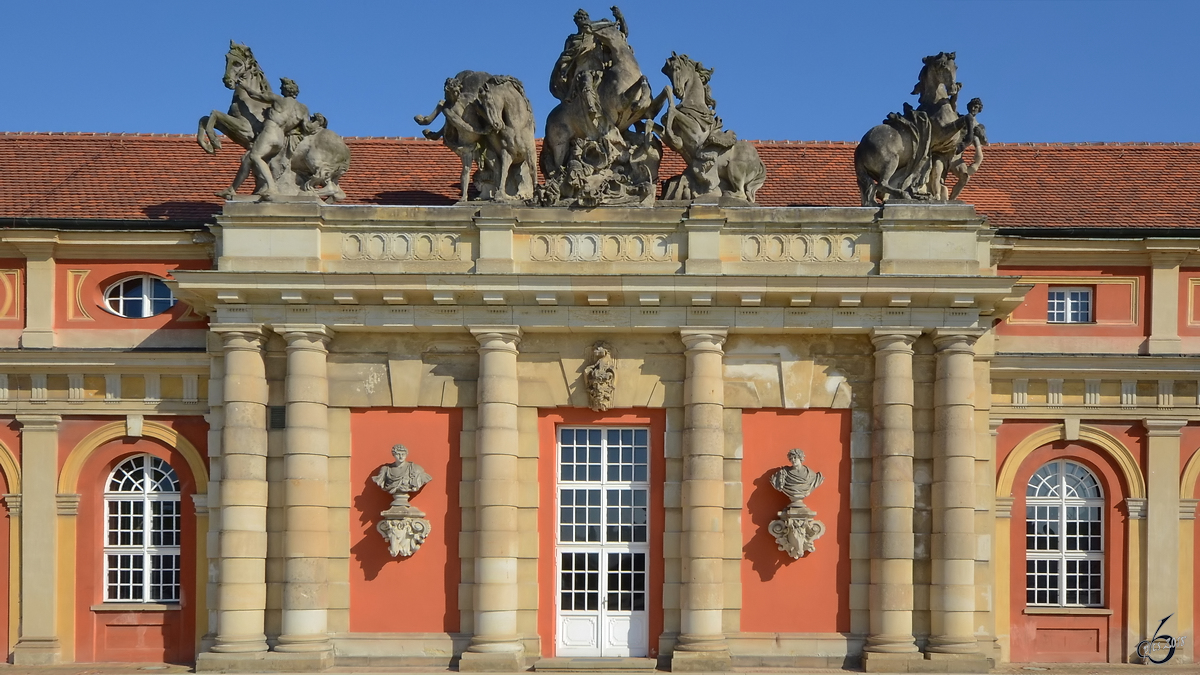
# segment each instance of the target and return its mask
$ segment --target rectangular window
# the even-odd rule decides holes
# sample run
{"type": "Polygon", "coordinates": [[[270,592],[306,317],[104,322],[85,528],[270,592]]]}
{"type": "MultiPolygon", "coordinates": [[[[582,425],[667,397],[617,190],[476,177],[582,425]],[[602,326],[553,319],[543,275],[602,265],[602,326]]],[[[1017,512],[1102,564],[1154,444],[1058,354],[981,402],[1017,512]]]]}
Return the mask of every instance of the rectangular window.
{"type": "Polygon", "coordinates": [[[1048,294],[1047,321],[1051,323],[1089,323],[1093,322],[1092,313],[1092,301],[1093,289],[1089,287],[1066,287],[1050,286],[1048,294]]]}

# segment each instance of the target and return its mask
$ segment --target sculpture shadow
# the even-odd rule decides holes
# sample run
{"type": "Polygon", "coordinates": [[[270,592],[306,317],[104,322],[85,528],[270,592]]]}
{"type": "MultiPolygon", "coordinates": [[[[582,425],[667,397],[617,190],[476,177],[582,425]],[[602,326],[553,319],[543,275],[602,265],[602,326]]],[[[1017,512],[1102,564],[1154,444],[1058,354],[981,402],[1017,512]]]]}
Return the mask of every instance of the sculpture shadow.
{"type": "Polygon", "coordinates": [[[212,218],[222,211],[223,203],[215,196],[212,201],[171,201],[154,204],[143,207],[142,211],[148,219],[169,221],[177,227],[198,223],[211,222],[212,218]]]}
{"type": "MultiPolygon", "coordinates": [[[[423,190],[396,190],[392,191],[381,191],[370,197],[364,199],[364,202],[373,204],[384,205],[419,206],[432,206],[451,205],[458,203],[456,199],[445,194],[423,190]]],[[[458,194],[458,188],[454,187],[449,190],[454,194],[458,194]]]]}
{"type": "MultiPolygon", "coordinates": [[[[351,546],[350,551],[359,564],[367,581],[374,580],[389,561],[402,561],[408,558],[401,556],[392,558],[387,549],[387,544],[377,530],[377,525],[382,519],[381,512],[387,509],[392,502],[392,497],[377,486],[369,475],[363,482],[361,490],[354,498],[354,508],[359,512],[359,523],[362,528],[358,542],[351,546]]],[[[418,496],[425,490],[423,485],[420,491],[411,494],[410,499],[418,496]]]]}
{"type": "Polygon", "coordinates": [[[768,531],[769,524],[778,517],[778,513],[789,505],[788,498],[772,486],[770,480],[772,475],[782,467],[773,467],[754,479],[752,492],[747,502],[747,508],[754,531],[753,537],[743,546],[743,554],[761,581],[768,581],[783,567],[798,561],[785,553],[780,551],[774,537],[768,531]]]}

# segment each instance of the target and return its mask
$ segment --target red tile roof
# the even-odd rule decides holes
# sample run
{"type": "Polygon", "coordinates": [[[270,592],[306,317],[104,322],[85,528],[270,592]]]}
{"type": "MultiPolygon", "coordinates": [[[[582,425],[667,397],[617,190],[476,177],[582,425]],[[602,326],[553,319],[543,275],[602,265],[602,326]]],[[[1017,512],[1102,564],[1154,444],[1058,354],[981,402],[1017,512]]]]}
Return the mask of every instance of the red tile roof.
{"type": "MultiPolygon", "coordinates": [[[[169,135],[4,133],[0,135],[0,165],[6,168],[0,184],[0,227],[41,219],[185,221],[208,221],[222,206],[215,193],[230,183],[242,151],[230,142],[214,157],[202,152],[191,136],[169,135]]],[[[985,163],[961,195],[1000,228],[1200,228],[1200,144],[997,144],[987,148],[985,163]]],[[[350,204],[436,205],[453,203],[458,193],[459,159],[439,143],[409,138],[347,138],[352,151],[352,166],[342,183],[350,204]]],[[[842,142],[766,142],[755,142],[768,168],[768,178],[757,199],[764,206],[814,205],[857,206],[858,198],[852,167],[854,144],[842,142]]],[[[666,156],[660,174],[665,179],[683,168],[678,156],[666,156]]]]}

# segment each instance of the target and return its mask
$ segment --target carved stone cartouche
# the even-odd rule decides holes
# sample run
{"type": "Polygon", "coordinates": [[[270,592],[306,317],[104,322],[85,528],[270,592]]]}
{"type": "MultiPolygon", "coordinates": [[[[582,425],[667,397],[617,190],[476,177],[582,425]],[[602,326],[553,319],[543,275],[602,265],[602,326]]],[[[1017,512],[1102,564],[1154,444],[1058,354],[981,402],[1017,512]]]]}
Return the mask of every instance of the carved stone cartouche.
{"type": "Polygon", "coordinates": [[[884,121],[867,132],[855,150],[855,172],[863,206],[877,206],[877,199],[947,200],[956,198],[982,162],[982,147],[988,141],[974,118],[983,109],[982,100],[972,99],[966,115],[960,115],[956,106],[961,84],[956,81],[955,53],[942,53],[924,58],[919,80],[912,93],[920,97],[917,108],[905,103],[903,113],[890,113],[884,121]],[[953,172],[959,179],[952,194],[947,194],[945,178],[953,172]],[[975,159],[970,165],[962,157],[967,147],[974,147],[975,159]]]}
{"type": "Polygon", "coordinates": [[[672,81],[662,122],[661,138],[664,144],[679,153],[688,165],[682,175],[667,180],[664,187],[663,200],[685,200],[713,196],[726,196],[754,203],[756,193],[766,180],[766,168],[752,143],[737,140],[736,133],[722,129],[722,121],[715,113],[715,104],[709,83],[713,71],[687,56],[672,54],[661,71],[672,81]]]}
{"type": "Polygon", "coordinates": [[[627,42],[628,26],[618,7],[612,7],[614,19],[593,20],[582,8],[574,16],[577,31],[569,36],[551,74],[550,91],[560,102],[548,115],[540,164],[545,182],[536,188],[535,203],[549,206],[652,205],[656,192],[661,143],[653,132],[653,121],[667,97],[666,91],[655,97],[627,42]]]}
{"type": "Polygon", "coordinates": [[[461,201],[467,201],[472,165],[478,165],[475,180],[479,200],[527,202],[533,198],[536,175],[535,120],[522,83],[517,78],[474,71],[463,71],[445,81],[444,96],[429,116],[415,116],[417,124],[430,125],[441,114],[445,121],[443,128],[436,131],[424,129],[425,138],[440,140],[460,157],[462,165],[461,178],[461,201]]]}
{"type": "Polygon", "coordinates": [[[391,451],[395,460],[392,464],[383,465],[372,478],[373,482],[393,496],[393,500],[389,508],[382,512],[383,519],[377,525],[377,529],[388,545],[389,552],[392,557],[413,555],[431,532],[431,525],[423,512],[409,503],[409,495],[418,491],[433,478],[420,466],[407,460],[408,450],[404,445],[396,444],[391,451]]]}
{"type": "Polygon", "coordinates": [[[307,107],[298,101],[299,88],[293,80],[281,79],[281,95],[274,92],[249,47],[231,41],[223,83],[234,92],[228,113],[215,110],[200,119],[197,137],[198,144],[208,153],[214,153],[222,146],[217,130],[246,150],[231,186],[216,194],[226,199],[233,199],[244,180],[253,172],[256,183],[255,193],[262,200],[286,200],[290,197],[325,198],[340,202],[346,196],[338,182],[349,167],[350,151],[340,136],[328,129],[325,117],[319,113],[310,115],[307,107]]]}
{"type": "Polygon", "coordinates": [[[776,540],[779,550],[786,552],[793,558],[799,558],[806,554],[815,551],[815,540],[822,536],[827,528],[823,523],[815,519],[816,512],[805,505],[803,500],[824,482],[823,475],[803,465],[805,457],[803,450],[793,449],[787,454],[792,466],[782,468],[775,472],[770,479],[773,487],[787,496],[791,501],[788,507],[778,513],[779,518],[768,525],[768,530],[776,540]]]}
{"type": "Polygon", "coordinates": [[[599,411],[607,411],[612,407],[615,395],[616,373],[616,362],[611,353],[611,347],[604,343],[596,343],[593,348],[594,362],[584,368],[584,378],[589,400],[589,405],[592,410],[599,411]]]}

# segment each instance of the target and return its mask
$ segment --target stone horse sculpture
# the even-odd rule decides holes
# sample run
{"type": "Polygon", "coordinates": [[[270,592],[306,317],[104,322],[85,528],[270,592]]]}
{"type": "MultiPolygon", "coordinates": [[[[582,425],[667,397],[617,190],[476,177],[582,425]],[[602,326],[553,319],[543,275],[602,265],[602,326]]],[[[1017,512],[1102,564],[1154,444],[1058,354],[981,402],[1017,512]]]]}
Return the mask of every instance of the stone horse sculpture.
{"type": "Polygon", "coordinates": [[[956,81],[955,53],[942,53],[924,58],[919,80],[912,93],[920,97],[916,110],[906,103],[902,114],[892,113],[883,122],[866,132],[855,152],[855,170],[863,206],[875,206],[877,198],[928,199],[947,200],[945,177],[951,169],[956,155],[961,154],[964,139],[973,135],[976,124],[974,111],[962,116],[957,112],[956,103],[961,84],[956,81]]]}
{"type": "Polygon", "coordinates": [[[766,168],[753,145],[746,141],[739,141],[734,132],[723,130],[721,119],[715,115],[715,104],[709,83],[713,70],[704,68],[702,64],[685,55],[677,55],[673,52],[661,71],[670,79],[668,102],[662,121],[661,137],[664,144],[679,153],[688,165],[683,175],[668,180],[665,185],[663,199],[681,200],[714,195],[730,196],[752,202],[766,180],[766,168]]]}
{"type": "Polygon", "coordinates": [[[206,152],[213,154],[222,147],[218,130],[247,151],[232,186],[216,194],[231,200],[249,173],[255,172],[257,194],[264,200],[303,194],[340,201],[346,197],[338,182],[349,167],[350,151],[339,135],[329,130],[324,116],[318,113],[310,116],[306,107],[294,99],[300,90],[293,82],[284,78],[281,95],[274,92],[249,47],[231,41],[222,83],[234,92],[228,113],[215,110],[199,120],[197,141],[206,152]]]}
{"type": "Polygon", "coordinates": [[[653,121],[665,100],[666,91],[655,97],[627,41],[628,26],[618,7],[612,7],[614,20],[592,20],[582,8],[574,16],[577,32],[569,36],[551,75],[550,91],[560,102],[548,115],[540,163],[546,184],[539,186],[538,202],[548,205],[650,204],[655,196],[661,144],[652,132],[653,121]]]}
{"type": "Polygon", "coordinates": [[[445,81],[444,96],[429,116],[416,116],[414,121],[423,126],[431,124],[439,114],[446,118],[442,130],[424,130],[424,135],[431,140],[440,140],[460,157],[462,163],[461,182],[461,200],[467,201],[472,166],[478,164],[475,180],[480,200],[527,201],[533,198],[536,175],[535,123],[531,106],[520,80],[507,76],[498,76],[476,71],[464,71],[445,81]]]}

